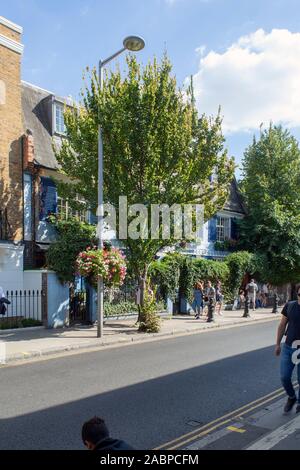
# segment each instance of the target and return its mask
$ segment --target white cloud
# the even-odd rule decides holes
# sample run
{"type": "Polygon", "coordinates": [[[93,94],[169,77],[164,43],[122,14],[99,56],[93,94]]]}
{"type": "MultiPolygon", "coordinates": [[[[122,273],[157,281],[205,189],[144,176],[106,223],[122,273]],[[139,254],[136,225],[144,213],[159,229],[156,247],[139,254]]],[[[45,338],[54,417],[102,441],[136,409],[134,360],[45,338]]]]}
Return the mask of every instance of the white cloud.
{"type": "Polygon", "coordinates": [[[281,122],[287,126],[296,127],[300,125],[300,33],[293,33],[285,29],[273,29],[269,34],[260,29],[251,34],[240,38],[223,53],[211,51],[201,58],[198,71],[194,76],[195,95],[201,112],[215,114],[220,104],[224,118],[223,125],[225,132],[257,129],[262,122],[267,125],[271,119],[275,123],[281,122]]]}
{"type": "Polygon", "coordinates": [[[204,54],[206,49],[206,45],[202,45],[198,47],[195,50],[195,52],[201,56],[201,58],[204,54]]]}

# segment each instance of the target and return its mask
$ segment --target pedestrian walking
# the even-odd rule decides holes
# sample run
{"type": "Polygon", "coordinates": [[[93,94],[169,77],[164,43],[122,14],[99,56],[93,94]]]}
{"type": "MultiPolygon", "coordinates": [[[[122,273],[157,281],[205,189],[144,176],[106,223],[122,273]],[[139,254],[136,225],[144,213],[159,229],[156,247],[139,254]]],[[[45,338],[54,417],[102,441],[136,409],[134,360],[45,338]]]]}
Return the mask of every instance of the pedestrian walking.
{"type": "Polygon", "coordinates": [[[250,282],[250,283],[247,284],[246,289],[250,305],[252,302],[252,307],[254,311],[256,308],[256,296],[258,289],[258,287],[253,278],[252,278],[250,282]]]}
{"type": "MultiPolygon", "coordinates": [[[[282,311],[282,316],[277,333],[277,339],[275,351],[276,355],[281,357],[280,368],[281,382],[287,394],[288,398],[283,411],[286,413],[290,412],[297,401],[295,390],[292,381],[292,374],[296,365],[297,369],[297,379],[300,387],[300,362],[299,358],[300,352],[299,345],[300,347],[300,285],[297,291],[297,300],[286,303],[282,311]],[[284,335],[286,335],[285,343],[281,346],[281,342],[284,335]]],[[[300,390],[298,396],[298,401],[296,409],[296,413],[300,413],[300,390]]]]}
{"type": "Polygon", "coordinates": [[[11,303],[5,296],[5,294],[3,289],[0,285],[0,315],[4,316],[5,315],[7,310],[6,305],[9,305],[11,303]]]}
{"type": "Polygon", "coordinates": [[[259,289],[257,293],[256,298],[255,304],[256,308],[261,308],[263,300],[263,294],[261,290],[259,289]]]}
{"type": "Polygon", "coordinates": [[[267,304],[267,297],[264,291],[262,289],[260,292],[260,296],[261,306],[262,308],[266,308],[267,304]]]}
{"type": "Polygon", "coordinates": [[[266,308],[268,303],[269,293],[269,289],[268,284],[264,283],[262,287],[262,291],[264,295],[264,298],[263,307],[266,308]]]}
{"type": "Polygon", "coordinates": [[[221,317],[223,315],[222,312],[224,297],[222,293],[222,286],[220,281],[217,281],[216,287],[215,290],[216,300],[216,304],[218,307],[218,313],[221,317]]]}
{"type": "Polygon", "coordinates": [[[241,287],[239,290],[237,304],[237,309],[241,309],[242,308],[245,301],[245,292],[243,288],[241,287]]]}
{"type": "Polygon", "coordinates": [[[84,423],[82,429],[82,439],[84,444],[88,450],[93,450],[105,452],[110,451],[116,451],[133,450],[135,449],[122,440],[116,439],[111,438],[107,427],[104,420],[102,418],[95,416],[95,417],[84,423]]]}
{"type": "Polygon", "coordinates": [[[216,294],[215,289],[212,285],[211,281],[207,281],[206,286],[206,287],[204,290],[204,307],[208,307],[210,299],[212,299],[212,302],[215,307],[216,299],[216,294]]]}
{"type": "Polygon", "coordinates": [[[192,307],[195,312],[195,319],[199,319],[202,313],[203,309],[203,292],[204,290],[202,281],[197,281],[194,287],[194,298],[193,302],[192,307]]]}

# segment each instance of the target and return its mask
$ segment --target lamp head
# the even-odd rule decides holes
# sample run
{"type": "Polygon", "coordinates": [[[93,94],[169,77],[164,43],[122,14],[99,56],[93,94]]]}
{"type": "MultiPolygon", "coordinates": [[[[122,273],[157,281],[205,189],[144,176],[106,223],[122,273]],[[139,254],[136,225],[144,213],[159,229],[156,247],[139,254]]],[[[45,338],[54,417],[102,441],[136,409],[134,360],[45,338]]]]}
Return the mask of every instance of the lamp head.
{"type": "Polygon", "coordinates": [[[141,37],[137,36],[129,36],[125,38],[123,42],[124,48],[125,48],[130,51],[136,52],[142,50],[145,46],[145,42],[141,37]]]}

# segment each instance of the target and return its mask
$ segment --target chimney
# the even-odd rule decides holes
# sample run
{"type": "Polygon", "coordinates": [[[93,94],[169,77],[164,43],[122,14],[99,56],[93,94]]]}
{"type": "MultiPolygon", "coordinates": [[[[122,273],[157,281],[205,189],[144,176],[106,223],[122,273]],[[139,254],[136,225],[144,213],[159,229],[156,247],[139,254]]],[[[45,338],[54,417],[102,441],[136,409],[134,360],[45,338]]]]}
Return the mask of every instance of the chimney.
{"type": "Polygon", "coordinates": [[[33,136],[32,131],[28,129],[23,137],[23,161],[24,169],[26,169],[32,165],[34,161],[34,140],[33,136]]]}

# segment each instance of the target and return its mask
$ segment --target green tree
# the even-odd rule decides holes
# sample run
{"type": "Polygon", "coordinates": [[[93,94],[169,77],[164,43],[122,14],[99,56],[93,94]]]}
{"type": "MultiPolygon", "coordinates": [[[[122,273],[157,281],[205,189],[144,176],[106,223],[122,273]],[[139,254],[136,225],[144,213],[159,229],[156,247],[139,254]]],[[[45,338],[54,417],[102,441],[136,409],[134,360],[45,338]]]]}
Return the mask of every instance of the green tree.
{"type": "MultiPolygon", "coordinates": [[[[102,125],[104,145],[104,193],[105,201],[115,205],[117,210],[120,195],[127,196],[129,205],[141,203],[150,208],[151,204],[198,203],[204,205],[206,220],[225,204],[234,170],[233,159],[228,158],[221,129],[222,120],[219,113],[216,118],[204,115],[198,116],[191,86],[186,93],[178,89],[175,78],[171,75],[171,64],[165,55],[161,63],[156,60],[141,69],[134,56],[129,55],[127,59],[128,73],[123,77],[119,71],[108,73],[104,80],[103,90],[100,90],[96,75],[92,74],[90,85],[83,92],[83,106],[78,110],[69,110],[65,116],[67,136],[57,154],[57,159],[61,167],[61,171],[70,177],[74,185],[60,184],[60,191],[72,200],[75,193],[82,195],[87,202],[88,206],[95,210],[97,205],[97,146],[98,124],[102,125]]],[[[148,267],[158,250],[174,242],[173,238],[155,240],[151,239],[150,232],[148,238],[130,239],[122,240],[132,269],[144,287],[147,277],[148,267]]]]}
{"type": "Polygon", "coordinates": [[[243,174],[244,178],[241,183],[241,188],[248,210],[248,214],[240,225],[241,246],[261,255],[262,278],[276,285],[299,280],[300,270],[300,152],[297,140],[286,130],[279,126],[272,125],[266,130],[262,131],[258,141],[254,138],[253,142],[245,151],[243,163],[243,174]]]}
{"type": "Polygon", "coordinates": [[[47,252],[47,264],[48,268],[53,269],[56,273],[61,282],[67,282],[71,284],[74,282],[74,277],[76,268],[75,265],[78,254],[89,246],[96,244],[96,235],[94,226],[81,222],[73,218],[66,220],[56,220],[53,216],[50,221],[55,225],[58,235],[57,240],[51,244],[47,252]]]}

